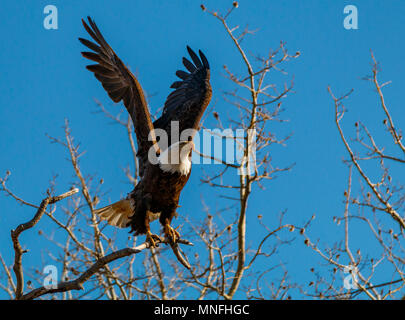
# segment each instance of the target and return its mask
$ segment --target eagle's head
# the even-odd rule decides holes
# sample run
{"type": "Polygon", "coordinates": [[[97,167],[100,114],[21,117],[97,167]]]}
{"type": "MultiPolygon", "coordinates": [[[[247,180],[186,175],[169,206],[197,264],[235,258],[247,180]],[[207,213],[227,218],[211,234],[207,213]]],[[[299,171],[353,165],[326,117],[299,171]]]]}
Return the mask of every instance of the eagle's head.
{"type": "Polygon", "coordinates": [[[191,158],[192,150],[194,150],[195,146],[193,141],[180,141],[173,144],[159,155],[159,165],[162,171],[166,172],[175,173],[179,173],[182,175],[186,175],[190,173],[191,167],[191,158]]]}

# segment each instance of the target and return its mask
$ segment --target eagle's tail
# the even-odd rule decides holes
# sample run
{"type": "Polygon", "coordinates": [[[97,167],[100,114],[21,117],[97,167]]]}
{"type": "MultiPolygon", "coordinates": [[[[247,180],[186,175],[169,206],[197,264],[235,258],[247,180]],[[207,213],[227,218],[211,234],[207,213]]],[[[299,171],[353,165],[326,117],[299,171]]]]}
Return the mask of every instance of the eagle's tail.
{"type": "Polygon", "coordinates": [[[124,199],[112,204],[102,208],[94,210],[94,214],[95,213],[100,216],[101,220],[106,220],[111,225],[116,226],[122,228],[128,227],[130,223],[131,218],[134,213],[134,208],[130,200],[124,199]]]}

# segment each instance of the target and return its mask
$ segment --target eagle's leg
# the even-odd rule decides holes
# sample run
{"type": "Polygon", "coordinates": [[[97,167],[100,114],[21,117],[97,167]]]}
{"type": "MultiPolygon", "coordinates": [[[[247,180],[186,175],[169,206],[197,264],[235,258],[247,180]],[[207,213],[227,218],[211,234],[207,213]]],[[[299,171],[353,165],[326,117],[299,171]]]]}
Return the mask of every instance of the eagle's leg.
{"type": "Polygon", "coordinates": [[[150,220],[150,214],[151,202],[152,200],[150,195],[146,195],[143,200],[143,203],[146,210],[145,211],[145,218],[144,222],[146,231],[146,241],[149,242],[151,248],[154,248],[158,246],[158,241],[160,242],[161,240],[159,236],[154,234],[150,231],[150,223],[149,218],[150,220]]]}
{"type": "Polygon", "coordinates": [[[164,233],[167,239],[172,243],[175,244],[180,237],[180,236],[179,232],[172,228],[170,224],[170,221],[167,217],[165,220],[164,229],[164,233]]]}
{"type": "Polygon", "coordinates": [[[146,236],[146,242],[149,242],[151,248],[154,248],[158,246],[158,242],[155,241],[161,241],[160,237],[158,235],[154,234],[150,231],[149,218],[149,213],[147,210],[145,218],[146,236]]]}

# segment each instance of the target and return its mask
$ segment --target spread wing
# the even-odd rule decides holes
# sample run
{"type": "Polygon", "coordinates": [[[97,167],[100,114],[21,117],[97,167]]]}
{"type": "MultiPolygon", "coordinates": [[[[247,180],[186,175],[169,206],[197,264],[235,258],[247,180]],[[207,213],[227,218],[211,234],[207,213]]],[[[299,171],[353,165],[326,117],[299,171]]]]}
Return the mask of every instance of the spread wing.
{"type": "MultiPolygon", "coordinates": [[[[82,19],[83,26],[96,43],[90,41],[79,37],[79,41],[93,51],[91,52],[82,52],[82,55],[86,58],[96,62],[96,64],[86,66],[87,69],[94,73],[95,77],[99,80],[110,97],[114,102],[118,102],[122,100],[132,119],[137,139],[138,147],[138,154],[147,154],[147,152],[156,140],[148,141],[148,135],[153,129],[153,125],[151,119],[150,114],[143,91],[138,81],[135,77],[122,62],[105,40],[95,23],[89,16],[88,21],[89,25],[82,19]]],[[[139,166],[144,166],[141,162],[139,166]]]]}
{"type": "MultiPolygon", "coordinates": [[[[186,129],[193,129],[198,130],[199,124],[202,116],[211,99],[212,91],[209,81],[210,77],[210,68],[207,59],[203,53],[199,50],[199,56],[188,46],[186,47],[191,58],[192,62],[183,56],[183,63],[188,72],[179,70],[175,74],[182,80],[174,82],[170,87],[176,89],[168,95],[161,117],[154,122],[154,127],[164,129],[170,136],[171,130],[171,125],[172,121],[178,121],[180,134],[186,129]]],[[[169,136],[169,144],[176,142],[171,141],[169,136]]]]}

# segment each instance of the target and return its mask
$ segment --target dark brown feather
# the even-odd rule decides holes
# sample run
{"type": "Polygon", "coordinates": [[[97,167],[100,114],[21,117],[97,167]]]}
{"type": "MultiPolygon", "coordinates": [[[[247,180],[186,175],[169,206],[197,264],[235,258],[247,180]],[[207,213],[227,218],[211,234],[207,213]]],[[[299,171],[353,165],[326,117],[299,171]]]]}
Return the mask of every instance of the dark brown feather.
{"type": "MultiPolygon", "coordinates": [[[[133,121],[138,145],[138,152],[142,155],[147,155],[149,148],[153,145],[154,141],[149,141],[148,136],[150,132],[154,129],[144,94],[140,84],[131,72],[125,66],[106,41],[95,23],[89,16],[88,19],[88,24],[82,19],[83,26],[91,37],[97,44],[83,38],[79,38],[80,42],[95,52],[82,52],[83,56],[88,59],[99,63],[85,67],[94,73],[97,79],[101,82],[103,87],[114,102],[118,102],[122,100],[133,121]]],[[[144,156],[140,158],[140,166],[143,167],[146,159],[144,156]]]]}
{"type": "Polygon", "coordinates": [[[183,64],[190,73],[180,70],[175,73],[183,81],[177,81],[173,83],[171,87],[176,89],[167,97],[163,111],[162,116],[154,122],[154,127],[165,129],[169,136],[169,141],[171,141],[170,130],[169,131],[171,121],[179,121],[180,134],[184,129],[198,129],[201,118],[211,99],[212,91],[209,81],[210,77],[210,71],[208,61],[203,53],[199,51],[200,59],[191,48],[187,46],[187,50],[194,64],[194,65],[187,59],[183,57],[183,64]]]}

